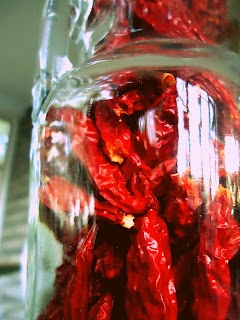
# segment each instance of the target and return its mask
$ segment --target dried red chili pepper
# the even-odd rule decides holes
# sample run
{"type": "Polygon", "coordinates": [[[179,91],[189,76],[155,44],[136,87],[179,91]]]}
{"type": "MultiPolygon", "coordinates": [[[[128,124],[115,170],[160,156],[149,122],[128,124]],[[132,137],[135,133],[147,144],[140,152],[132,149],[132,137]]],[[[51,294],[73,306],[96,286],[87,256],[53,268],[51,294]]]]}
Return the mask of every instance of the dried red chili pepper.
{"type": "Polygon", "coordinates": [[[216,0],[207,1],[199,0],[191,0],[191,11],[203,33],[207,38],[213,40],[214,42],[218,42],[224,40],[228,34],[228,31],[233,30],[233,26],[231,22],[227,17],[228,13],[228,7],[227,0],[220,0],[222,1],[216,0]]]}
{"type": "Polygon", "coordinates": [[[131,133],[130,129],[124,121],[124,119],[117,117],[113,110],[110,109],[107,104],[107,101],[101,101],[96,103],[95,109],[95,113],[96,125],[100,133],[103,143],[103,148],[104,152],[108,155],[109,159],[114,162],[121,163],[124,161],[125,157],[129,154],[131,146],[131,133]]]}
{"type": "Polygon", "coordinates": [[[88,318],[85,319],[92,320],[111,320],[111,315],[113,304],[113,297],[108,293],[106,293],[102,295],[97,303],[92,307],[88,313],[88,318]]]}
{"type": "Polygon", "coordinates": [[[107,221],[115,224],[119,224],[128,229],[130,229],[134,224],[134,216],[131,214],[127,214],[122,211],[114,206],[107,202],[101,202],[96,199],[95,200],[95,213],[97,218],[99,219],[103,219],[107,221]]]}
{"type": "Polygon", "coordinates": [[[136,4],[134,10],[137,16],[141,19],[146,21],[153,27],[155,31],[164,36],[177,38],[198,39],[202,41],[211,43],[211,41],[203,34],[201,29],[194,18],[186,3],[180,0],[174,1],[168,0],[160,1],[136,0],[136,4]]]}
{"type": "Polygon", "coordinates": [[[150,176],[150,180],[156,183],[157,183],[163,179],[164,177],[165,176],[171,173],[176,167],[177,162],[177,158],[175,157],[164,161],[159,164],[154,168],[152,170],[150,176]]]}
{"type": "Polygon", "coordinates": [[[59,176],[54,176],[50,178],[46,177],[45,176],[43,185],[39,189],[39,198],[42,203],[55,212],[59,213],[75,213],[76,215],[84,211],[84,208],[89,205],[90,197],[84,189],[70,182],[66,178],[59,176]]]}
{"type": "Polygon", "coordinates": [[[108,102],[117,116],[120,116],[126,114],[126,115],[130,115],[134,113],[136,111],[141,110],[145,107],[145,103],[141,103],[145,100],[143,95],[142,94],[139,90],[132,90],[122,94],[121,96],[114,99],[113,100],[108,102]]]}
{"type": "Polygon", "coordinates": [[[100,136],[92,120],[87,116],[83,115],[81,111],[71,108],[70,109],[66,107],[60,110],[56,108],[56,111],[51,108],[51,118],[54,114],[54,119],[64,123],[72,138],[72,143],[71,147],[74,154],[87,168],[96,185],[101,196],[105,198],[107,201],[128,213],[141,213],[145,211],[148,205],[147,200],[143,197],[138,197],[131,193],[126,186],[126,182],[117,165],[109,163],[106,159],[100,145],[100,136]],[[68,123],[69,119],[68,115],[72,109],[77,118],[77,125],[74,125],[76,121],[68,123]]]}
{"type": "Polygon", "coordinates": [[[171,256],[169,243],[168,230],[164,221],[158,214],[157,210],[151,210],[146,215],[135,218],[135,229],[131,239],[130,247],[127,256],[127,272],[126,301],[125,299],[128,320],[147,319],[177,319],[177,305],[175,287],[172,273],[171,272],[171,256]]]}
{"type": "Polygon", "coordinates": [[[111,245],[105,242],[94,250],[94,254],[97,260],[95,266],[94,270],[96,273],[100,273],[102,278],[105,278],[110,280],[115,278],[119,276],[122,270],[123,266],[123,262],[119,256],[116,253],[113,245],[111,245]]]}
{"type": "Polygon", "coordinates": [[[90,284],[90,278],[91,268],[93,260],[94,254],[94,244],[97,230],[97,226],[95,224],[88,233],[86,237],[80,240],[80,242],[77,247],[75,254],[74,253],[75,267],[74,272],[72,272],[71,277],[67,285],[66,297],[64,301],[64,320],[87,320],[89,298],[90,284]]]}
{"type": "Polygon", "coordinates": [[[178,121],[177,106],[177,95],[176,84],[167,87],[165,91],[152,103],[152,108],[146,111],[142,117],[140,117],[139,124],[140,130],[135,135],[135,139],[136,149],[149,166],[155,166],[175,156],[178,138],[177,121],[178,121]]]}
{"type": "Polygon", "coordinates": [[[88,126],[87,134],[88,138],[86,142],[88,145],[85,149],[81,141],[77,135],[73,141],[72,149],[75,154],[80,160],[84,161],[96,185],[101,196],[105,198],[107,201],[128,213],[141,213],[146,210],[148,203],[144,197],[138,197],[131,193],[126,186],[126,182],[118,166],[107,162],[101,150],[98,145],[98,141],[100,141],[100,139],[94,141],[89,139],[92,134],[97,134],[97,130],[92,131],[88,126]],[[89,155],[88,160],[83,159],[83,155],[89,155]],[[106,175],[108,178],[106,181],[106,175]]]}
{"type": "MultiPolygon", "coordinates": [[[[232,258],[236,251],[236,245],[233,252],[227,251],[230,243],[231,236],[237,231],[239,237],[239,228],[232,214],[233,205],[231,193],[225,188],[220,185],[216,193],[214,200],[210,203],[201,227],[201,231],[199,247],[197,254],[196,265],[197,272],[192,282],[194,291],[194,296],[193,313],[197,319],[206,319],[225,320],[227,315],[230,303],[230,287],[231,283],[229,266],[228,264],[230,259],[232,258]]],[[[237,241],[237,246],[240,246],[237,241]]]]}
{"type": "Polygon", "coordinates": [[[177,229],[187,225],[195,223],[198,217],[196,210],[203,202],[202,187],[202,182],[198,180],[191,179],[186,175],[180,178],[179,174],[172,174],[171,176],[172,182],[170,190],[168,190],[168,199],[165,208],[164,212],[164,216],[168,223],[173,223],[176,228],[177,229]]]}
{"type": "MultiPolygon", "coordinates": [[[[45,183],[39,189],[39,196],[40,202],[56,213],[60,214],[63,213],[69,214],[70,213],[75,213],[76,216],[83,213],[85,209],[89,207],[91,201],[90,196],[85,189],[70,182],[66,178],[58,176],[54,176],[50,178],[45,178],[45,183]]],[[[101,202],[95,198],[94,203],[94,212],[97,218],[107,220],[113,223],[120,224],[127,228],[131,228],[134,224],[133,219],[135,218],[130,214],[125,214],[124,212],[107,202],[101,202]]]]}

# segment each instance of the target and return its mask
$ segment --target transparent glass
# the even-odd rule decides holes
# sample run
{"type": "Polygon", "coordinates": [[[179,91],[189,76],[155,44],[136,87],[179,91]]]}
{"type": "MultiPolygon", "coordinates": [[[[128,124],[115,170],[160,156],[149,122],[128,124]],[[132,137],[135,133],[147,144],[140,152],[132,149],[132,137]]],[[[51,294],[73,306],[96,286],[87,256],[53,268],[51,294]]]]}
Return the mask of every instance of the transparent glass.
{"type": "Polygon", "coordinates": [[[239,318],[239,251],[240,239],[239,216],[240,84],[239,33],[240,9],[238,0],[166,0],[162,1],[132,0],[46,0],[43,15],[39,53],[33,93],[33,129],[31,151],[31,177],[28,249],[27,320],[157,320],[235,320],[239,318]]]}
{"type": "Polygon", "coordinates": [[[129,42],[151,37],[196,40],[213,45],[217,44],[236,52],[240,52],[240,2],[236,0],[179,0],[171,1],[167,0],[161,1],[131,0],[113,0],[109,1],[101,0],[46,0],[42,16],[41,36],[37,61],[37,67],[33,90],[33,116],[36,117],[47,95],[55,86],[62,75],[86,61],[97,53],[111,50],[129,42]]]}
{"type": "Polygon", "coordinates": [[[194,319],[235,320],[239,318],[239,250],[240,242],[239,213],[240,99],[240,63],[238,55],[213,46],[186,41],[151,39],[128,44],[112,52],[102,54],[64,75],[47,98],[34,123],[32,150],[32,182],[30,218],[31,247],[29,253],[28,319],[81,319],[86,320],[105,319],[120,320],[165,319],[194,319]]]}

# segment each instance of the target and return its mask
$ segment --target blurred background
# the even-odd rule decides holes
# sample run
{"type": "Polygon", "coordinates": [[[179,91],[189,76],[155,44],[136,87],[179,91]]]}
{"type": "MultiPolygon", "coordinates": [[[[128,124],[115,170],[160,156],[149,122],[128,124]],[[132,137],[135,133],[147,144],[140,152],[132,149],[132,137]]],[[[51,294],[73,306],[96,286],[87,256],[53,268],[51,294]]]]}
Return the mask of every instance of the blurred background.
{"type": "Polygon", "coordinates": [[[7,320],[24,319],[24,312],[23,299],[25,278],[26,254],[24,250],[26,241],[27,230],[29,187],[29,152],[32,126],[31,119],[32,99],[31,95],[40,35],[40,22],[44,0],[0,0],[0,7],[0,130],[0,320],[7,320]]]}

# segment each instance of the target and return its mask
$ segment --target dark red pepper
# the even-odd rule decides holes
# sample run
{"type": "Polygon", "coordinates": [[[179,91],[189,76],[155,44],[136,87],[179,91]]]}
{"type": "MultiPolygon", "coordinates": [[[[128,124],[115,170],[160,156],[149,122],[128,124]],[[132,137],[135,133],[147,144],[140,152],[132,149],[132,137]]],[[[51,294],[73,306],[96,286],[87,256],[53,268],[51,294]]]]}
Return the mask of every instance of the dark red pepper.
{"type": "Polygon", "coordinates": [[[105,242],[101,245],[95,249],[94,254],[96,257],[96,262],[95,266],[94,271],[101,274],[102,278],[110,279],[110,280],[115,278],[119,276],[121,272],[123,267],[123,263],[121,259],[116,253],[113,245],[111,245],[105,242]]]}
{"type": "Polygon", "coordinates": [[[179,174],[172,174],[171,177],[172,181],[170,190],[168,190],[168,197],[164,212],[164,216],[168,223],[173,223],[176,229],[176,231],[180,232],[181,227],[188,225],[194,224],[198,218],[197,208],[203,204],[203,194],[202,192],[203,188],[201,180],[193,179],[190,178],[186,175],[180,178],[179,174]]]}
{"type": "Polygon", "coordinates": [[[203,0],[191,0],[191,11],[203,33],[207,38],[215,42],[220,42],[226,39],[230,31],[234,31],[234,27],[231,22],[228,18],[228,0],[213,0],[209,1],[203,0]]]}
{"type": "Polygon", "coordinates": [[[162,94],[152,103],[151,108],[144,113],[144,115],[140,117],[139,122],[140,130],[135,135],[135,139],[136,149],[150,167],[155,166],[171,158],[175,157],[178,138],[177,121],[178,121],[177,104],[177,92],[175,83],[172,85],[168,86],[162,94]]]}
{"type": "Polygon", "coordinates": [[[171,257],[169,239],[167,226],[156,210],[152,210],[143,216],[135,219],[135,229],[132,236],[130,248],[127,255],[127,275],[128,279],[126,289],[126,301],[125,299],[128,320],[160,319],[177,320],[177,306],[176,293],[173,276],[171,270],[171,257]]]}
{"type": "Polygon", "coordinates": [[[75,268],[67,285],[67,290],[66,297],[64,301],[64,320],[87,320],[89,298],[90,284],[90,278],[91,268],[93,260],[94,254],[94,244],[96,236],[97,228],[96,226],[93,226],[85,238],[81,239],[77,247],[76,251],[74,255],[74,260],[75,268]]]}
{"type": "Polygon", "coordinates": [[[194,297],[193,312],[196,318],[200,320],[206,319],[225,320],[227,316],[230,303],[230,287],[231,283],[229,265],[229,261],[239,248],[239,240],[235,243],[233,251],[229,250],[229,246],[231,246],[231,237],[237,232],[239,238],[239,228],[235,220],[232,215],[233,204],[232,200],[232,196],[228,190],[220,185],[217,190],[215,198],[208,206],[205,218],[202,223],[199,247],[196,260],[196,268],[197,272],[193,280],[194,297]]]}

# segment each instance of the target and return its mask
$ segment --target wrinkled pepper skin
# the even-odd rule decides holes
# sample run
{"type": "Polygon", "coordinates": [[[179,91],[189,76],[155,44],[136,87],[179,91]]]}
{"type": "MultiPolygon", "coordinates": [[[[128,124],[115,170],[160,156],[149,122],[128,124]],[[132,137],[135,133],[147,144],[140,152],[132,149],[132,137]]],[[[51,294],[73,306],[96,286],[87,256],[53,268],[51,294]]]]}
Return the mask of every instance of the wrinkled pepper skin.
{"type": "MultiPolygon", "coordinates": [[[[87,193],[87,192],[84,188],[72,183],[65,178],[60,176],[53,176],[53,177],[45,179],[45,183],[39,188],[39,198],[42,204],[43,204],[53,211],[57,213],[58,215],[63,214],[69,215],[70,213],[78,216],[79,212],[81,215],[86,209],[89,210],[88,206],[91,199],[91,195],[87,193]]],[[[115,207],[106,201],[100,201],[94,198],[94,212],[97,218],[106,220],[112,223],[120,224],[127,227],[127,223],[129,223],[131,228],[133,224],[133,216],[125,214],[123,211],[115,207]]]]}
{"type": "Polygon", "coordinates": [[[93,252],[97,229],[97,225],[94,225],[89,232],[85,238],[81,239],[78,245],[74,256],[75,270],[71,273],[71,278],[67,285],[67,289],[66,298],[64,304],[64,320],[87,320],[89,298],[90,282],[90,276],[91,268],[93,261],[94,254],[93,252]]]}
{"type": "Polygon", "coordinates": [[[191,0],[191,11],[195,18],[204,35],[209,39],[215,42],[223,41],[228,34],[233,31],[233,26],[231,22],[228,18],[228,5],[227,0],[213,0],[209,1],[201,0],[191,0]]]}
{"type": "Polygon", "coordinates": [[[96,273],[100,273],[102,277],[103,278],[111,280],[119,276],[121,272],[123,267],[123,263],[121,259],[116,253],[114,249],[114,246],[107,243],[104,243],[95,249],[94,253],[97,259],[94,270],[96,273]]]}
{"type": "Polygon", "coordinates": [[[111,315],[113,303],[113,298],[110,294],[106,293],[101,297],[100,298],[98,302],[92,307],[88,313],[88,320],[111,320],[111,315]]]}
{"type": "MultiPolygon", "coordinates": [[[[239,137],[240,117],[234,91],[229,90],[227,82],[206,71],[183,68],[167,70],[142,70],[126,70],[106,76],[103,81],[110,93],[107,99],[102,95],[91,97],[82,110],[63,104],[50,106],[46,116],[46,124],[41,136],[40,158],[43,163],[39,192],[40,208],[44,213],[41,222],[45,223],[63,246],[63,263],[56,269],[55,292],[37,320],[236,320],[239,315],[239,286],[236,273],[239,268],[240,226],[233,216],[234,206],[228,180],[233,179],[226,170],[225,147],[225,136],[239,137]],[[198,98],[207,97],[212,108],[207,107],[213,118],[208,125],[209,135],[215,164],[211,167],[219,176],[219,186],[215,194],[214,187],[205,185],[205,177],[201,176],[196,178],[192,169],[193,148],[189,147],[191,131],[189,123],[192,116],[189,106],[192,102],[188,90],[191,86],[198,89],[198,98]],[[76,238],[70,237],[69,225],[59,233],[51,224],[54,219],[65,223],[73,212],[77,221],[76,238]],[[79,232],[79,223],[90,206],[89,227],[79,232]],[[180,146],[183,153],[184,170],[180,168],[179,160],[180,146]],[[185,137],[184,146],[180,144],[180,136],[185,137]],[[67,174],[62,169],[68,160],[67,174]],[[69,169],[73,165],[73,174],[68,174],[69,169]],[[54,150],[59,153],[53,160],[54,150]],[[183,126],[179,126],[179,120],[183,120],[183,126]],[[80,170],[85,176],[80,178],[80,170]]],[[[211,44],[223,41],[235,27],[228,19],[227,0],[136,0],[135,4],[130,1],[116,0],[116,19],[100,50],[112,50],[137,39],[148,40],[148,31],[156,38],[186,39],[211,44]]],[[[112,5],[108,0],[97,0],[90,15],[92,20],[98,19],[98,12],[112,5]]],[[[203,116],[206,105],[193,101],[194,107],[203,116]]],[[[199,120],[199,140],[203,122],[199,120]]]]}
{"type": "Polygon", "coordinates": [[[205,219],[202,223],[199,247],[196,260],[196,270],[197,274],[193,280],[194,296],[193,313],[196,319],[225,320],[227,316],[230,303],[230,287],[231,283],[229,266],[229,262],[239,248],[239,242],[232,242],[231,239],[235,233],[239,238],[239,228],[232,214],[233,205],[231,193],[225,188],[220,185],[217,190],[215,198],[210,204],[205,219]],[[233,246],[232,250],[229,250],[231,245],[233,246]]]}
{"type": "Polygon", "coordinates": [[[130,129],[127,125],[122,118],[117,117],[113,110],[111,110],[108,106],[104,105],[104,102],[100,102],[96,104],[95,113],[96,125],[99,131],[104,144],[105,153],[106,153],[112,162],[122,163],[127,155],[130,153],[131,143],[131,133],[130,129]]]}
{"type": "Polygon", "coordinates": [[[128,279],[126,289],[126,301],[125,299],[128,320],[141,320],[160,319],[177,320],[177,306],[176,295],[173,276],[171,272],[171,257],[167,227],[164,221],[155,210],[149,212],[144,216],[135,219],[135,229],[132,236],[130,248],[127,255],[127,275],[128,279]]]}
{"type": "Polygon", "coordinates": [[[152,104],[151,109],[147,110],[141,118],[140,117],[141,129],[134,135],[134,142],[137,150],[148,166],[152,167],[153,170],[157,171],[156,167],[165,161],[175,157],[178,138],[177,121],[178,121],[177,104],[177,92],[175,83],[166,88],[165,90],[152,104]],[[154,138],[151,134],[150,128],[155,131],[154,138]]]}
{"type": "Polygon", "coordinates": [[[194,18],[185,2],[180,0],[173,1],[169,0],[158,1],[156,0],[152,1],[140,0],[136,0],[136,6],[135,11],[137,16],[141,19],[146,21],[152,26],[154,30],[162,36],[171,37],[190,39],[197,39],[202,41],[211,43],[212,41],[205,37],[201,29],[194,18]]]}
{"type": "Polygon", "coordinates": [[[65,108],[61,110],[58,109],[49,111],[51,115],[56,120],[63,122],[66,126],[66,130],[68,130],[72,140],[71,148],[73,153],[78,160],[86,166],[98,189],[100,195],[113,205],[128,213],[141,213],[147,209],[148,203],[144,197],[138,197],[131,193],[126,186],[126,182],[119,168],[116,164],[110,163],[107,161],[104,153],[99,145],[100,137],[95,125],[90,117],[86,116],[80,111],[73,108],[65,108]],[[77,120],[73,121],[71,119],[71,112],[75,115],[77,120]],[[106,175],[110,177],[106,180],[106,175]],[[68,121],[72,121],[69,124],[68,121]]]}

